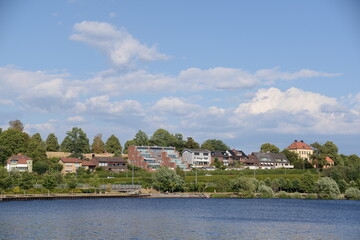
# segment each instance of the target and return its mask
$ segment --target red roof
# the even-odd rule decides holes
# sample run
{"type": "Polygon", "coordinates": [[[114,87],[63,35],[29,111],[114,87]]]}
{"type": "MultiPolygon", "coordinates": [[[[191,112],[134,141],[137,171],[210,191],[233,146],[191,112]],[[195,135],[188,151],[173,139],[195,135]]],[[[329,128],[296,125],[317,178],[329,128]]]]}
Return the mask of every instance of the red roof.
{"type": "Polygon", "coordinates": [[[96,166],[96,164],[92,161],[83,161],[82,164],[82,166],[96,166]]]}
{"type": "Polygon", "coordinates": [[[17,160],[17,164],[27,164],[27,160],[32,160],[31,158],[25,155],[19,154],[15,155],[14,155],[10,157],[7,161],[7,162],[9,165],[12,160],[17,160]]]}
{"type": "Polygon", "coordinates": [[[287,148],[290,149],[305,149],[312,150],[312,148],[308,145],[306,144],[302,141],[295,141],[287,148]]]}
{"type": "Polygon", "coordinates": [[[61,158],[60,160],[65,163],[81,163],[82,161],[80,159],[76,158],[61,158]]]}
{"type": "Polygon", "coordinates": [[[331,158],[327,156],[325,160],[330,164],[334,164],[334,162],[331,158]]]}

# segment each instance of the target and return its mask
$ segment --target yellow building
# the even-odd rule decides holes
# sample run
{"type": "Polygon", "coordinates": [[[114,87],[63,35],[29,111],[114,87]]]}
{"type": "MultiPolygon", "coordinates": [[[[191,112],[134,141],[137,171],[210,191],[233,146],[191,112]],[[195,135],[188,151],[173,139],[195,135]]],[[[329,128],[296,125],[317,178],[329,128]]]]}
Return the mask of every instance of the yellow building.
{"type": "Polygon", "coordinates": [[[76,173],[77,169],[82,166],[82,161],[80,159],[76,158],[62,158],[59,160],[59,164],[63,165],[63,168],[61,172],[62,174],[71,173],[76,173]]]}
{"type": "Polygon", "coordinates": [[[306,160],[310,160],[310,155],[314,154],[313,153],[313,149],[302,140],[300,141],[295,140],[287,149],[290,151],[297,153],[301,159],[306,160]]]}

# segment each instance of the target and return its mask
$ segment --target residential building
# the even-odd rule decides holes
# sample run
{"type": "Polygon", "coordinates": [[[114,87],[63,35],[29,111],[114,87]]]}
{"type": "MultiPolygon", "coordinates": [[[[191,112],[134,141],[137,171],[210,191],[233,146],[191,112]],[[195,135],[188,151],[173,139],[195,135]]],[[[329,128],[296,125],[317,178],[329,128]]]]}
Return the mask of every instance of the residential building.
{"type": "Polygon", "coordinates": [[[134,165],[142,168],[148,171],[154,171],[160,167],[166,166],[174,170],[178,166],[184,170],[187,166],[185,162],[182,159],[179,152],[177,151],[175,147],[150,146],[129,146],[128,151],[128,158],[130,163],[134,165]]]}
{"type": "Polygon", "coordinates": [[[76,173],[78,168],[82,167],[82,161],[78,158],[61,158],[58,163],[64,166],[61,172],[63,174],[72,173],[76,173]]]}
{"type": "Polygon", "coordinates": [[[199,167],[210,166],[211,162],[211,153],[209,150],[203,149],[186,149],[182,152],[182,156],[185,162],[189,165],[193,167],[199,167]]]}
{"type": "Polygon", "coordinates": [[[96,164],[96,167],[102,167],[106,170],[114,172],[122,172],[127,171],[127,161],[121,157],[96,157],[96,156],[92,158],[92,162],[96,164]]]}
{"type": "Polygon", "coordinates": [[[310,155],[314,154],[313,153],[313,149],[302,140],[300,141],[295,140],[287,149],[290,151],[297,153],[301,159],[310,161],[310,155]]]}
{"type": "Polygon", "coordinates": [[[219,151],[211,151],[211,162],[214,162],[215,158],[216,158],[222,162],[224,166],[234,166],[237,164],[235,163],[244,162],[247,158],[247,156],[243,151],[239,150],[231,149],[233,150],[219,151]]]}
{"type": "Polygon", "coordinates": [[[93,161],[82,161],[82,167],[86,170],[94,171],[96,167],[96,163],[93,161]]]}
{"type": "Polygon", "coordinates": [[[288,168],[294,168],[294,166],[290,164],[289,160],[286,157],[283,153],[275,153],[265,152],[267,153],[261,152],[253,152],[245,162],[245,166],[248,166],[249,168],[260,169],[267,169],[288,168]]]}
{"type": "Polygon", "coordinates": [[[14,171],[23,172],[32,172],[33,164],[33,160],[29,157],[25,155],[19,154],[11,156],[7,161],[7,164],[6,168],[8,172],[14,171]]]}

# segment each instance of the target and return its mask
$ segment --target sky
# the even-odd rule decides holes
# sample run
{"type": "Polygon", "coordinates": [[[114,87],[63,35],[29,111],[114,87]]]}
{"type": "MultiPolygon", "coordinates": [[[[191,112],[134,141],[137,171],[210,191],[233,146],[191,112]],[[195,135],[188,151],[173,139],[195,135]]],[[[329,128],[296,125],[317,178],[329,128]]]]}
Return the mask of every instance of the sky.
{"type": "Polygon", "coordinates": [[[24,123],[26,132],[33,134],[39,132],[44,140],[51,133],[55,133],[60,142],[72,127],[81,127],[91,141],[97,133],[102,133],[104,142],[112,133],[116,135],[122,144],[132,139],[139,129],[151,135],[160,127],[172,133],[180,133],[201,143],[207,139],[220,139],[233,148],[249,153],[259,150],[261,144],[269,142],[284,150],[295,140],[303,140],[307,143],[333,141],[339,148],[339,154],[360,154],[360,2],[353,0],[307,0],[297,1],[277,0],[177,1],[155,0],[102,1],[96,0],[48,1],[0,0],[0,127],[7,130],[9,121],[19,119],[24,123]]]}

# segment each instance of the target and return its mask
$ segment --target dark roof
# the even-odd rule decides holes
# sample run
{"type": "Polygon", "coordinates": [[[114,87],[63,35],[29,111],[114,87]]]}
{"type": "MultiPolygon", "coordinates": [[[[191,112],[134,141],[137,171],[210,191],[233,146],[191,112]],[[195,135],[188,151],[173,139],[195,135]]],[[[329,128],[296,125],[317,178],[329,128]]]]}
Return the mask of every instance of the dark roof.
{"type": "Polygon", "coordinates": [[[94,157],[93,160],[99,162],[126,162],[126,160],[121,157],[94,157]]]}
{"type": "Polygon", "coordinates": [[[267,153],[261,152],[253,152],[252,154],[256,159],[260,161],[260,159],[264,159],[264,158],[268,159],[269,162],[275,162],[275,159],[281,159],[283,161],[289,162],[285,155],[282,153],[273,153],[265,152],[267,153]]]}
{"type": "Polygon", "coordinates": [[[231,156],[230,153],[229,153],[226,151],[211,151],[211,156],[214,157],[229,157],[231,156]]]}
{"type": "Polygon", "coordinates": [[[60,160],[65,163],[81,163],[82,161],[78,158],[61,158],[60,160]]]}
{"type": "Polygon", "coordinates": [[[210,152],[209,150],[205,149],[186,149],[184,150],[183,149],[183,153],[185,151],[194,152],[207,152],[205,153],[210,152]]]}

